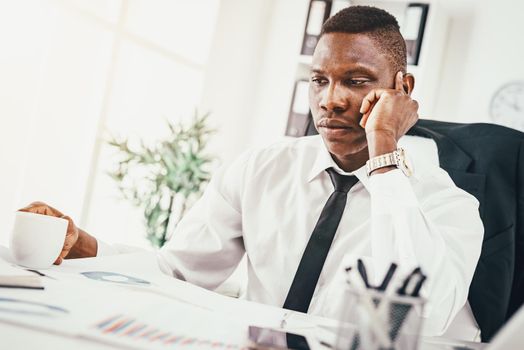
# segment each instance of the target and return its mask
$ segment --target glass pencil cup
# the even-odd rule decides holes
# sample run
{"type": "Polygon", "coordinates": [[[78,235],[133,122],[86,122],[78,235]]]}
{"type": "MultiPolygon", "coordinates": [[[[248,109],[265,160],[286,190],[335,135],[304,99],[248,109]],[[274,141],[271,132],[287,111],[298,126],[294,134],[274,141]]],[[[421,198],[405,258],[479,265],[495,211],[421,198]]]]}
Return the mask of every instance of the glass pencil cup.
{"type": "Polygon", "coordinates": [[[370,289],[360,290],[347,286],[344,295],[344,301],[341,313],[335,348],[339,350],[417,350],[419,342],[422,323],[422,313],[425,302],[425,298],[396,295],[386,295],[382,292],[370,289]]]}

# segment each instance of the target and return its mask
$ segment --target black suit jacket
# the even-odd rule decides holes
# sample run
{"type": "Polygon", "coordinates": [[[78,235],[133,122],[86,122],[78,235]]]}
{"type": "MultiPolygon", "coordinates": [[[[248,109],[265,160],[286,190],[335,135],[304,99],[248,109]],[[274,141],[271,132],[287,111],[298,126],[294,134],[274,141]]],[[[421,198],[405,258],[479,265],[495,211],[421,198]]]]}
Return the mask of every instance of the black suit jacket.
{"type": "MultiPolygon", "coordinates": [[[[480,214],[485,230],[481,254],[471,285],[468,298],[474,315],[481,330],[482,341],[489,341],[495,333],[504,323],[524,302],[524,133],[497,125],[480,123],[472,124],[462,124],[420,119],[408,134],[434,139],[438,147],[440,166],[449,173],[456,185],[476,197],[480,203],[480,214]]],[[[311,119],[306,131],[307,135],[317,134],[311,119]]]]}
{"type": "Polygon", "coordinates": [[[524,134],[512,129],[490,124],[463,124],[426,120],[420,120],[407,134],[433,138],[437,144],[441,167],[447,171],[457,186],[465,190],[477,198],[480,203],[480,213],[485,230],[481,256],[474,275],[469,294],[469,300],[472,310],[481,330],[482,341],[489,341],[495,333],[503,324],[524,302],[524,134]]]}

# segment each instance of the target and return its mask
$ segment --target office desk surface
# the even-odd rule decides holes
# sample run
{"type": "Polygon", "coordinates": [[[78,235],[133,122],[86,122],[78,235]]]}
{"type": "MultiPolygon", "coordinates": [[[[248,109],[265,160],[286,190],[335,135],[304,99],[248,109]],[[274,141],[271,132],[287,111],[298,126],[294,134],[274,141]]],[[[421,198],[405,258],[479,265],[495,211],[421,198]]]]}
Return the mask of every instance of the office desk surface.
{"type": "MultiPolygon", "coordinates": [[[[222,296],[162,274],[158,268],[153,253],[139,253],[115,256],[67,261],[61,266],[40,271],[47,275],[40,277],[46,290],[0,289],[0,336],[2,348],[21,349],[59,349],[74,348],[80,350],[126,348],[161,349],[167,348],[166,344],[184,343],[188,345],[198,342],[218,349],[245,343],[248,325],[278,328],[307,335],[313,349],[327,349],[314,341],[336,326],[335,321],[289,311],[274,307],[222,296]]],[[[454,349],[458,346],[466,346],[471,349],[483,349],[483,344],[468,344],[432,338],[424,341],[421,350],[454,349]]],[[[0,246],[0,269],[11,261],[8,251],[0,246]]],[[[30,273],[21,269],[20,273],[30,273]]]]}

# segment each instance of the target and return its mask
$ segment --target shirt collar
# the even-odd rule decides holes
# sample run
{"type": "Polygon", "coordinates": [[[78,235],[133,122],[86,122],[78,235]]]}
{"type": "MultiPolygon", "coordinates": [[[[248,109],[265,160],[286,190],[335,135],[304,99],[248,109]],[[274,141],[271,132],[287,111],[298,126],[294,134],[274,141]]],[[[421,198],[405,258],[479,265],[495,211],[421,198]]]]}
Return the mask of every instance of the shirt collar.
{"type": "Polygon", "coordinates": [[[367,188],[369,183],[369,179],[366,172],[365,165],[358,169],[354,171],[349,173],[344,171],[336,164],[328,150],[325,145],[321,136],[318,136],[317,141],[317,145],[316,149],[315,160],[312,166],[307,178],[307,183],[312,181],[321,174],[325,172],[325,170],[331,167],[335,169],[336,172],[343,175],[352,175],[356,176],[363,185],[367,188]]]}

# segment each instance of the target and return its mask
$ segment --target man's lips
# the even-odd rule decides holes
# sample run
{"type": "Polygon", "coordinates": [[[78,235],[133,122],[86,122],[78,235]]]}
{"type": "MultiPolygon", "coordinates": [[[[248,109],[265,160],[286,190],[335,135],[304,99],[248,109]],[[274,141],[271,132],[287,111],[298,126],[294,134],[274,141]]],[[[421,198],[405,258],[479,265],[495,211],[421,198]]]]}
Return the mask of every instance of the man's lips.
{"type": "Polygon", "coordinates": [[[319,128],[334,129],[345,129],[350,130],[348,129],[353,129],[352,127],[348,126],[338,126],[334,125],[326,126],[320,125],[319,128]]]}
{"type": "Polygon", "coordinates": [[[334,119],[322,118],[317,123],[317,127],[319,128],[336,129],[356,129],[359,127],[356,125],[351,124],[346,121],[342,121],[334,119]]]}

